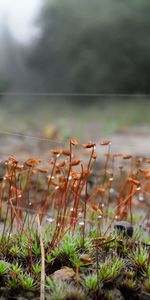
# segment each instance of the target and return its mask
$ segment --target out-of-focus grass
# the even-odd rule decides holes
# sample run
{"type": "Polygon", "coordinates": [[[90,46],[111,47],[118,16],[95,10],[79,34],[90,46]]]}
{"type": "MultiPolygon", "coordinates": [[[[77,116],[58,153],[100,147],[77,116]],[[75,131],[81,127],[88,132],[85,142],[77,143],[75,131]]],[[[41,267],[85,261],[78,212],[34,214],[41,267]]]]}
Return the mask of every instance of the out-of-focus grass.
{"type": "Polygon", "coordinates": [[[125,127],[137,125],[150,125],[150,100],[142,99],[144,100],[131,100],[133,99],[125,101],[126,100],[120,101],[110,101],[101,104],[99,103],[94,106],[90,107],[85,110],[84,109],[80,110],[79,111],[78,118],[79,116],[81,120],[92,121],[99,121],[103,125],[106,130],[112,130],[117,129],[121,127],[125,127]]]}
{"type": "Polygon", "coordinates": [[[25,100],[21,102],[19,99],[15,102],[8,101],[1,106],[0,115],[0,125],[1,129],[21,130],[25,131],[31,129],[38,130],[50,123],[58,125],[66,134],[71,134],[82,135],[88,128],[89,124],[94,124],[99,126],[104,133],[110,133],[114,131],[135,126],[150,126],[150,99],[133,98],[129,99],[124,98],[123,100],[107,99],[97,101],[95,104],[91,98],[91,105],[84,105],[78,106],[74,104],[73,106],[61,100],[54,99],[50,101],[40,98],[37,103],[34,101],[26,102],[25,100]]]}

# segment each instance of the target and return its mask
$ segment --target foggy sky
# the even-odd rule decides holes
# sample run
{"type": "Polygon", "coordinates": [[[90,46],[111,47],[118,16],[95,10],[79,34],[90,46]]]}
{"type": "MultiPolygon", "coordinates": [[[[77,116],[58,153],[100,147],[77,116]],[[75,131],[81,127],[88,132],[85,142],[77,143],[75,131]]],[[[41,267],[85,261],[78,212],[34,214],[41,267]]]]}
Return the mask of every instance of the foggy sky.
{"type": "Polygon", "coordinates": [[[42,0],[0,0],[0,26],[2,27],[8,25],[9,28],[16,39],[23,43],[29,41],[32,37],[37,31],[37,29],[34,25],[34,20],[39,10],[42,0]]]}

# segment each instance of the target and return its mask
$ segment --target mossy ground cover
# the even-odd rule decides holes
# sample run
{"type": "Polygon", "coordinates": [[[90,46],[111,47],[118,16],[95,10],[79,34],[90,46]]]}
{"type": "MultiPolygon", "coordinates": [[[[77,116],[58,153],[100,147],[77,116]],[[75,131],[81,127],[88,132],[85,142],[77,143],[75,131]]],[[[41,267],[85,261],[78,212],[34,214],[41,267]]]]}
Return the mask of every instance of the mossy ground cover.
{"type": "Polygon", "coordinates": [[[150,245],[149,226],[150,222],[149,209],[149,199],[150,177],[149,168],[150,158],[134,157],[128,153],[112,153],[111,148],[111,141],[103,140],[97,145],[91,142],[79,146],[77,139],[71,139],[67,149],[51,149],[46,161],[33,157],[21,162],[15,157],[9,156],[5,163],[6,172],[0,183],[0,204],[1,232],[0,255],[0,291],[1,299],[64,299],[150,299],[150,245]],[[102,166],[96,166],[97,150],[99,146],[104,156],[102,166]],[[121,228],[114,225],[123,221],[124,226],[130,225],[133,231],[129,233],[126,227],[121,228]]]}

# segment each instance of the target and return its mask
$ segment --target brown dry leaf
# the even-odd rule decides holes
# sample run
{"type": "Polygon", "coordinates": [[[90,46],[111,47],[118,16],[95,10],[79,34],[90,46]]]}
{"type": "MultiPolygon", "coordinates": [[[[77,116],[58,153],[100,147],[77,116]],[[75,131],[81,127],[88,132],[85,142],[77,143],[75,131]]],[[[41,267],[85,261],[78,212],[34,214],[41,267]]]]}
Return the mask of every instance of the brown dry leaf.
{"type": "Polygon", "coordinates": [[[74,278],[76,274],[72,268],[66,267],[62,267],[61,269],[54,272],[51,276],[52,279],[55,280],[60,280],[64,281],[66,280],[70,280],[74,278]]]}
{"type": "Polygon", "coordinates": [[[84,264],[88,264],[92,262],[94,260],[87,254],[81,254],[80,257],[80,261],[84,263],[84,264]]]}

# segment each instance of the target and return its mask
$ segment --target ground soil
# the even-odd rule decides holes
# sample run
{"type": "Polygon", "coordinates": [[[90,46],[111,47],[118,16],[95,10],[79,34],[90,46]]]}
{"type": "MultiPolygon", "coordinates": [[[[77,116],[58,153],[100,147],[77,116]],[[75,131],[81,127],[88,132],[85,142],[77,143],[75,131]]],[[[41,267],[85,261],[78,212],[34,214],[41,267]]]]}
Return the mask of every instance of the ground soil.
{"type": "MultiPolygon", "coordinates": [[[[95,142],[99,145],[99,142],[104,139],[108,139],[112,141],[111,151],[114,153],[116,152],[120,152],[128,154],[132,154],[136,156],[143,156],[149,158],[150,156],[150,127],[136,127],[122,130],[118,130],[112,133],[102,133],[96,123],[90,123],[84,131],[80,137],[81,143],[87,142],[91,140],[95,142]]],[[[69,142],[69,137],[65,138],[59,134],[55,137],[51,139],[51,136],[45,137],[42,129],[39,134],[39,131],[33,130],[29,130],[24,133],[25,136],[6,134],[0,133],[0,159],[5,160],[8,155],[14,155],[21,159],[25,159],[30,156],[39,156],[42,158],[47,157],[48,152],[52,148],[62,147],[69,142]],[[36,137],[40,137],[41,139],[31,137],[36,137]]],[[[100,154],[97,159],[102,159],[102,149],[98,146],[96,150],[96,152],[100,154]]],[[[77,132],[74,130],[69,136],[74,135],[78,138],[77,132]]]]}

